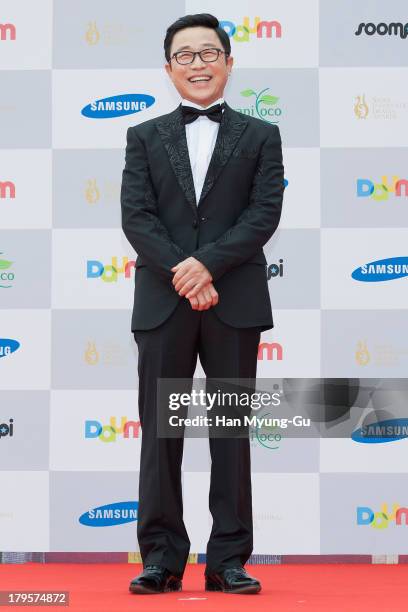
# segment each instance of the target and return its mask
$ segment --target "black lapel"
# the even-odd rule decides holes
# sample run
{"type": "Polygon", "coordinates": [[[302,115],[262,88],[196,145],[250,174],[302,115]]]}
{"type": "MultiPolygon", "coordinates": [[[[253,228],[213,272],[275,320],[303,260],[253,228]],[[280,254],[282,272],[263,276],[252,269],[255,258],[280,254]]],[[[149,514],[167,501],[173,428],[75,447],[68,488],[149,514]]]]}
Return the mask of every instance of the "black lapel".
{"type": "Polygon", "coordinates": [[[211,160],[208,169],[199,202],[199,205],[209,192],[215,183],[223,168],[227,162],[231,154],[248,123],[248,120],[246,116],[232,109],[229,105],[225,103],[225,107],[219,129],[216,142],[211,160]]]}
{"type": "Polygon", "coordinates": [[[185,128],[182,117],[180,104],[174,111],[160,118],[156,121],[156,125],[177,179],[192,209],[195,217],[197,215],[197,209],[195,191],[186,137],[185,128]]]}
{"type": "MultiPolygon", "coordinates": [[[[180,104],[174,111],[158,119],[155,123],[178,181],[196,217],[197,213],[197,205],[193,178],[188,150],[184,123],[183,123],[180,104]]],[[[201,203],[215,183],[248,123],[247,117],[234,110],[226,103],[219,129],[216,142],[204,183],[199,203],[201,203]]]]}

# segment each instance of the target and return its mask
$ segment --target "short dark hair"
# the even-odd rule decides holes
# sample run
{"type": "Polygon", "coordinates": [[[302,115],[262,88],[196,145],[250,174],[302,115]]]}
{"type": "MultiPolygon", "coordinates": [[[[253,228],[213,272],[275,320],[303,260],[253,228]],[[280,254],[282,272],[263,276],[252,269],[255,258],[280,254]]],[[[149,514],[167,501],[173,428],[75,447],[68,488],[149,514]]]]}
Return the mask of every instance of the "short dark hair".
{"type": "Polygon", "coordinates": [[[164,51],[167,62],[170,62],[170,51],[172,42],[175,34],[180,30],[191,27],[206,27],[214,30],[219,38],[227,58],[230,55],[231,51],[229,36],[224,29],[220,27],[218,19],[213,15],[205,13],[199,13],[201,14],[188,15],[181,17],[178,19],[168,27],[164,41],[164,51]]]}

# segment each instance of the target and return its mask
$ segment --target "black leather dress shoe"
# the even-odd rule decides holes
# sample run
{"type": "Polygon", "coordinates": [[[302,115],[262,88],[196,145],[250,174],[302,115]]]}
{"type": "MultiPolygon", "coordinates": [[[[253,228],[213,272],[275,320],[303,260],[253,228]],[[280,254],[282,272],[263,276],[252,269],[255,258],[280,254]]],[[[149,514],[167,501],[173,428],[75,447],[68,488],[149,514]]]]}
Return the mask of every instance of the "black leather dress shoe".
{"type": "Polygon", "coordinates": [[[205,587],[206,591],[221,591],[225,593],[238,594],[256,594],[261,590],[261,586],[260,582],[248,574],[242,566],[236,566],[238,567],[228,568],[221,572],[217,573],[206,574],[206,583],[205,587]]]}
{"type": "Polygon", "coordinates": [[[147,565],[142,573],[131,581],[129,588],[130,593],[143,594],[156,594],[174,591],[182,591],[182,584],[181,579],[175,576],[167,569],[158,565],[147,565]]]}

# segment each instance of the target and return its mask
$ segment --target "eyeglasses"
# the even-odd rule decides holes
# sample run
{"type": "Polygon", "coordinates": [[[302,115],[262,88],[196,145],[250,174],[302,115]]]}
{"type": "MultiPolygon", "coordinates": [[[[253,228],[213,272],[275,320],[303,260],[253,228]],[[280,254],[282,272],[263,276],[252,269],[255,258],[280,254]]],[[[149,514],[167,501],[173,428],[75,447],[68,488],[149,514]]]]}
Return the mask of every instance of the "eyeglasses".
{"type": "Polygon", "coordinates": [[[190,64],[194,62],[196,54],[198,55],[202,61],[206,63],[210,63],[214,62],[218,60],[220,54],[224,54],[227,56],[229,54],[217,48],[209,48],[201,51],[194,52],[188,51],[182,51],[174,53],[170,60],[174,58],[179,64],[184,65],[190,64]]]}

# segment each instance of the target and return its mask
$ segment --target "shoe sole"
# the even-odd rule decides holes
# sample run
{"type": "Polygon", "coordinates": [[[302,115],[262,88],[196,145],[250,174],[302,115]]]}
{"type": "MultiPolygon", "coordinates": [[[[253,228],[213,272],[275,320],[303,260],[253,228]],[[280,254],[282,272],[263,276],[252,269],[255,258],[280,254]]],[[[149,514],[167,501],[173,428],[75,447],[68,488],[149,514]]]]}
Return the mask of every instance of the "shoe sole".
{"type": "Polygon", "coordinates": [[[261,585],[257,586],[250,586],[234,589],[224,589],[219,585],[206,585],[205,590],[212,592],[222,592],[228,594],[258,594],[261,590],[261,585]]]}
{"type": "Polygon", "coordinates": [[[132,587],[131,585],[128,590],[133,594],[149,595],[153,594],[153,595],[157,594],[158,595],[165,593],[172,592],[178,592],[182,590],[182,584],[168,586],[162,591],[155,591],[141,585],[132,587]]]}

